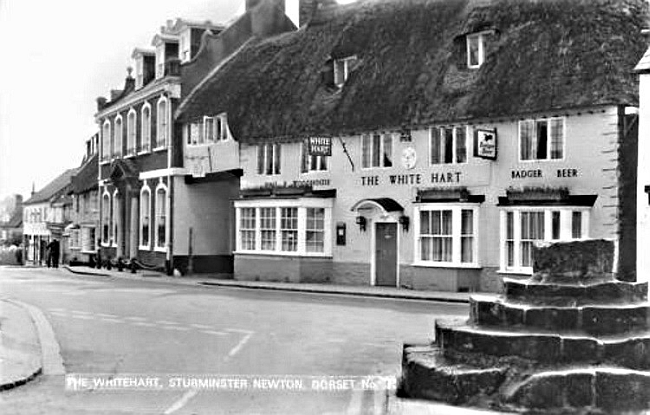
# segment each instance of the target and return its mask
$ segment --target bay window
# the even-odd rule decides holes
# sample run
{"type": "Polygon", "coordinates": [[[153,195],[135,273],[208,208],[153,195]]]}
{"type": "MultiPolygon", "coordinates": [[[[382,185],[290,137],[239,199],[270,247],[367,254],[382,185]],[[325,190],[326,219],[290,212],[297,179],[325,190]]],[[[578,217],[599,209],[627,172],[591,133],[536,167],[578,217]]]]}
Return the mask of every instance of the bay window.
{"type": "Polygon", "coordinates": [[[415,265],[463,267],[478,266],[477,238],[478,222],[478,207],[466,204],[448,205],[442,205],[437,204],[423,204],[415,207],[415,234],[416,242],[415,265]]]}
{"type": "Polygon", "coordinates": [[[501,270],[505,272],[513,272],[530,274],[533,270],[533,247],[537,242],[564,241],[578,240],[588,237],[588,226],[589,208],[581,207],[563,207],[532,207],[510,208],[501,212],[501,270]]]}
{"type": "Polygon", "coordinates": [[[331,256],[331,202],[325,202],[321,200],[309,200],[305,202],[294,200],[280,200],[276,201],[236,201],[237,227],[237,252],[242,253],[259,253],[277,255],[331,256]]]}

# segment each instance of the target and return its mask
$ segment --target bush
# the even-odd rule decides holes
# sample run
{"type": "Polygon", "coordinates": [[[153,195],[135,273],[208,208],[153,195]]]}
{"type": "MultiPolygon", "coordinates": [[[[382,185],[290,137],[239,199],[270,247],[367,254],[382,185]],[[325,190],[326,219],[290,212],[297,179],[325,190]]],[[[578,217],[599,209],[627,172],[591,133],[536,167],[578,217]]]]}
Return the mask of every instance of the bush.
{"type": "Polygon", "coordinates": [[[14,245],[8,247],[0,247],[0,265],[22,265],[18,261],[16,253],[22,249],[14,245]]]}

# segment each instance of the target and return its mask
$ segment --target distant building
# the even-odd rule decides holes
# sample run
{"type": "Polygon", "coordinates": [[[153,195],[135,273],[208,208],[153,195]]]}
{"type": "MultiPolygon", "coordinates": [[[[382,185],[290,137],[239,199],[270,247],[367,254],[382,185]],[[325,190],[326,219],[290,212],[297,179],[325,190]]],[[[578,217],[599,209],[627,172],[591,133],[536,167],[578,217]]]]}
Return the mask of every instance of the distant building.
{"type": "Polygon", "coordinates": [[[61,241],[66,227],[71,222],[70,213],[71,199],[68,195],[71,185],[71,180],[77,169],[69,169],[50,182],[38,192],[34,192],[31,196],[23,205],[24,247],[26,254],[25,259],[30,262],[42,264],[46,259],[46,245],[54,239],[61,241]]]}
{"type": "MultiPolygon", "coordinates": [[[[648,6],[643,0],[473,1],[380,0],[317,7],[309,22],[298,30],[245,44],[190,91],[177,112],[177,121],[185,127],[185,164],[197,182],[241,167],[241,195],[234,203],[234,274],[237,279],[335,282],[446,290],[498,290],[502,276],[529,276],[532,271],[532,247],[535,242],[603,238],[618,241],[619,273],[625,278],[634,278],[636,192],[634,182],[636,165],[638,85],[631,71],[646,47],[639,34],[648,17],[648,6]],[[225,140],[206,142],[204,132],[226,124],[225,140]]],[[[213,220],[200,220],[217,194],[216,188],[191,207],[207,231],[213,220]]]]}
{"type": "Polygon", "coordinates": [[[99,134],[94,134],[86,143],[86,151],[81,165],[72,178],[72,184],[70,191],[72,202],[71,217],[72,221],[66,229],[68,237],[65,246],[67,250],[67,258],[70,263],[94,263],[96,255],[97,232],[99,228],[99,204],[98,184],[97,180],[99,163],[98,156],[99,134]]]}
{"type": "Polygon", "coordinates": [[[23,229],[23,199],[21,195],[12,195],[1,202],[3,202],[0,208],[0,244],[10,245],[13,244],[19,245],[22,241],[23,229]]]}

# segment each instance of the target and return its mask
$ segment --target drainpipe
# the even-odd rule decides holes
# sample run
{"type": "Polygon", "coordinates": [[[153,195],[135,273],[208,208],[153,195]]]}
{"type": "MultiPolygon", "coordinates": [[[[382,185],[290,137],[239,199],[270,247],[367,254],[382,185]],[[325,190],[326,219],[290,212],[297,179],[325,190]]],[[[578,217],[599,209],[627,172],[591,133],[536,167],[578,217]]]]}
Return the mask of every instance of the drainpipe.
{"type": "Polygon", "coordinates": [[[168,152],[168,169],[167,180],[168,184],[167,199],[167,210],[168,226],[166,226],[166,240],[167,244],[166,255],[166,271],[167,275],[173,275],[174,268],[173,257],[173,206],[172,204],[174,188],[173,181],[173,175],[171,174],[173,145],[173,137],[172,137],[174,130],[172,126],[172,99],[169,93],[165,93],[168,103],[167,123],[168,129],[167,135],[168,139],[168,152]]]}

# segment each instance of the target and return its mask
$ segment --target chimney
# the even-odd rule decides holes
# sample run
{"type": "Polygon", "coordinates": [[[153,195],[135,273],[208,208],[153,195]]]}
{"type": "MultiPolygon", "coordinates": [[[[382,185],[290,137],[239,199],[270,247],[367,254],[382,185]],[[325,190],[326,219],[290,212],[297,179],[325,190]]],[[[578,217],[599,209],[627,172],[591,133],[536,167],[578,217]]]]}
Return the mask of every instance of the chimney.
{"type": "Polygon", "coordinates": [[[97,99],[96,97],[97,106],[97,110],[100,111],[106,107],[107,99],[104,97],[98,97],[97,99]]]}
{"type": "Polygon", "coordinates": [[[130,65],[127,68],[127,76],[125,82],[125,86],[124,91],[128,93],[129,92],[135,90],[135,79],[131,76],[133,69],[130,65]]]}
{"type": "Polygon", "coordinates": [[[246,0],[245,3],[245,10],[247,11],[253,8],[259,4],[264,0],[246,0]]]}
{"type": "Polygon", "coordinates": [[[36,193],[35,188],[35,183],[34,181],[32,187],[31,196],[32,196],[36,193]]]}

